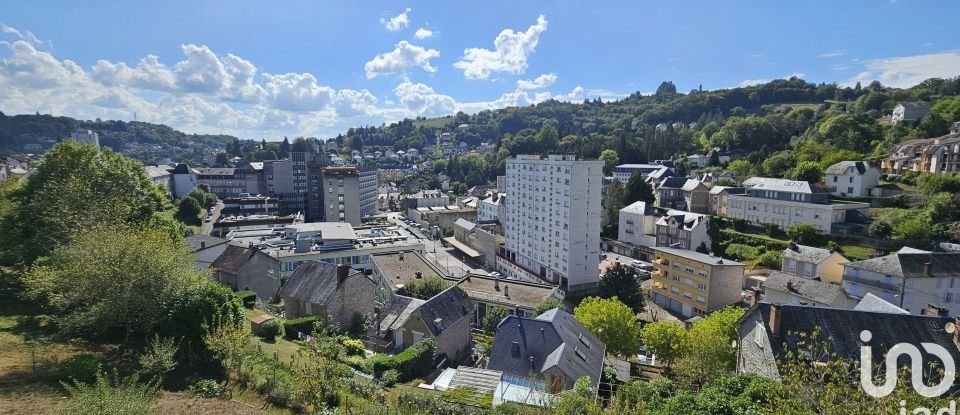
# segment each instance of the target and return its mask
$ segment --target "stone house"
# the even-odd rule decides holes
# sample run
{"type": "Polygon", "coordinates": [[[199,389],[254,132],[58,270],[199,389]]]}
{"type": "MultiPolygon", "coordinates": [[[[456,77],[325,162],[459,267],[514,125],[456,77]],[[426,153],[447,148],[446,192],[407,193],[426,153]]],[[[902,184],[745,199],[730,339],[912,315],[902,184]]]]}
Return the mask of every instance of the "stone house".
{"type": "Polygon", "coordinates": [[[817,278],[824,282],[835,284],[841,284],[843,276],[843,264],[850,262],[845,257],[836,251],[791,243],[782,253],[782,265],[781,272],[792,275],[807,278],[817,278]]]}
{"type": "Polygon", "coordinates": [[[661,182],[656,191],[656,207],[667,208],[682,210],[697,213],[707,213],[709,202],[709,188],[703,183],[696,180],[683,177],[669,177],[661,182]]]}
{"type": "Polygon", "coordinates": [[[286,318],[293,319],[313,315],[321,317],[329,324],[338,324],[342,330],[350,327],[356,315],[369,317],[373,315],[376,284],[371,278],[347,265],[337,265],[316,261],[307,261],[296,269],[279,294],[284,302],[286,318]]]}
{"type": "Polygon", "coordinates": [[[275,299],[281,285],[280,279],[281,275],[279,260],[263,251],[255,248],[247,248],[235,245],[229,244],[223,252],[211,265],[213,277],[219,282],[236,291],[241,290],[250,290],[256,292],[258,298],[270,301],[275,299]]]}
{"type": "Polygon", "coordinates": [[[808,305],[812,306],[841,308],[848,309],[857,305],[857,300],[847,295],[840,285],[774,271],[768,277],[764,284],[764,301],[776,304],[808,305]]]}
{"type": "Polygon", "coordinates": [[[194,255],[194,263],[196,268],[202,271],[208,269],[214,261],[222,255],[229,245],[226,239],[205,235],[192,235],[184,238],[184,243],[188,251],[194,255]]]}
{"type": "Polygon", "coordinates": [[[461,288],[453,286],[427,300],[422,300],[399,295],[392,296],[375,317],[370,333],[370,342],[376,350],[386,352],[399,352],[427,337],[435,340],[436,355],[445,355],[448,361],[457,362],[467,358],[470,353],[473,308],[467,295],[461,288]]]}

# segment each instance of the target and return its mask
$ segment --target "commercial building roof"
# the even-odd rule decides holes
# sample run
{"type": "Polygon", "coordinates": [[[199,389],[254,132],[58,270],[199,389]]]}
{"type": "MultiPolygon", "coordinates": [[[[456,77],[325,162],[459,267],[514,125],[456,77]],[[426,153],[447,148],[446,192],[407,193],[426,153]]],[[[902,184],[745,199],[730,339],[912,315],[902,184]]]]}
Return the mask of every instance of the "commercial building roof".
{"type": "Polygon", "coordinates": [[[309,222],[307,223],[301,223],[286,225],[284,229],[299,233],[304,232],[319,232],[321,238],[328,240],[354,240],[358,238],[350,223],[340,222],[309,222]]]}
{"type": "Polygon", "coordinates": [[[390,281],[389,285],[396,287],[397,284],[405,284],[416,279],[433,277],[442,277],[444,272],[432,264],[428,263],[424,257],[418,253],[413,251],[407,251],[384,254],[375,254],[371,255],[371,259],[375,267],[382,273],[383,277],[390,281]],[[420,277],[418,278],[416,273],[420,273],[420,277]]]}

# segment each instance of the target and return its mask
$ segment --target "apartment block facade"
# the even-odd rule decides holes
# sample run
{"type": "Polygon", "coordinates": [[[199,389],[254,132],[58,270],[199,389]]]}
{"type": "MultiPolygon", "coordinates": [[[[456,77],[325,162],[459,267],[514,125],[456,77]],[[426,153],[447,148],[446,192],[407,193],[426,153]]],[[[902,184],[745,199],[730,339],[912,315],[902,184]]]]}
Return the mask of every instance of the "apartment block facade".
{"type": "Polygon", "coordinates": [[[739,302],[741,298],[741,290],[745,264],[689,250],[661,247],[656,247],[654,263],[656,269],[652,274],[652,283],[651,294],[654,302],[664,308],[688,317],[707,314],[717,309],[739,302]]]}
{"type": "Polygon", "coordinates": [[[757,225],[772,224],[784,229],[795,223],[809,224],[821,233],[831,233],[837,224],[860,221],[869,216],[869,204],[856,202],[831,202],[827,193],[812,187],[808,182],[768,178],[752,178],[743,183],[746,188],[745,194],[733,194],[728,197],[727,213],[729,217],[742,219],[757,225]]]}
{"type": "Polygon", "coordinates": [[[545,158],[527,155],[520,155],[506,162],[507,192],[512,197],[507,206],[505,233],[506,245],[501,255],[511,263],[541,279],[559,285],[564,291],[589,291],[595,289],[599,280],[599,262],[602,174],[603,162],[580,160],[571,155],[551,155],[545,158]]]}

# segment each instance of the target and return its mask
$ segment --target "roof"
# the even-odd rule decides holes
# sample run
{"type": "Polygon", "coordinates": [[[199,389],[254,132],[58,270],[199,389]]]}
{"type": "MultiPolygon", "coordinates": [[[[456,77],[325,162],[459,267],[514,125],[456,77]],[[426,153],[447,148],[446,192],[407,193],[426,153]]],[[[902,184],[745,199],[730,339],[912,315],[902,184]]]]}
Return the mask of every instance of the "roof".
{"type": "Polygon", "coordinates": [[[205,235],[193,235],[184,237],[184,243],[188,251],[192,253],[228,242],[226,239],[205,235]]]}
{"type": "Polygon", "coordinates": [[[257,250],[231,244],[230,243],[224,251],[210,266],[217,270],[234,274],[238,273],[249,260],[252,256],[256,254],[257,250]]]}
{"type": "Polygon", "coordinates": [[[697,180],[693,179],[688,179],[683,185],[681,189],[688,192],[691,191],[695,190],[699,187],[705,186],[703,183],[697,180]]]}
{"type": "Polygon", "coordinates": [[[465,229],[466,231],[470,231],[474,229],[476,225],[476,224],[466,219],[462,218],[458,218],[454,223],[455,228],[456,227],[461,227],[465,229]]]}
{"type": "Polygon", "coordinates": [[[173,169],[172,174],[193,174],[195,175],[200,173],[197,170],[184,163],[180,163],[173,169]]]}
{"type": "Polygon", "coordinates": [[[300,223],[287,225],[283,228],[286,230],[292,230],[295,232],[320,232],[320,239],[333,240],[353,240],[358,239],[351,224],[344,222],[309,222],[307,223],[300,223]]]}
{"type": "Polygon", "coordinates": [[[899,314],[909,314],[909,312],[893,304],[888,302],[877,296],[869,292],[867,292],[859,302],[853,308],[854,310],[861,311],[868,311],[899,314]]]}
{"type": "Polygon", "coordinates": [[[852,267],[887,275],[910,278],[933,277],[960,277],[960,253],[948,252],[900,252],[894,254],[862,261],[850,262],[846,266],[852,267]],[[929,274],[925,270],[929,268],[929,274]]]}
{"type": "MultiPolygon", "coordinates": [[[[941,346],[948,350],[956,362],[960,357],[960,352],[953,340],[953,335],[943,330],[947,322],[954,322],[953,318],[945,317],[873,312],[823,307],[784,305],[780,306],[780,326],[778,335],[770,335],[770,311],[772,307],[769,303],[760,303],[747,314],[755,312],[761,313],[766,330],[771,339],[770,344],[775,356],[781,357],[785,355],[784,345],[791,349],[795,349],[800,341],[809,341],[809,335],[819,328],[819,340],[828,342],[830,351],[840,357],[856,360],[860,358],[862,342],[861,337],[862,330],[869,330],[871,335],[870,344],[876,361],[882,361],[887,351],[897,343],[908,343],[916,345],[923,343],[933,343],[941,346]]],[[[939,359],[926,359],[923,361],[938,361],[939,359]]]]}
{"type": "Polygon", "coordinates": [[[683,229],[690,230],[695,228],[702,223],[704,224],[708,222],[703,220],[708,217],[706,215],[677,210],[669,210],[666,215],[660,217],[656,223],[658,225],[669,226],[671,219],[675,220],[683,229]]]}
{"type": "Polygon", "coordinates": [[[150,178],[155,178],[172,175],[171,174],[169,167],[151,166],[145,166],[145,170],[150,178]]]}
{"type": "Polygon", "coordinates": [[[745,181],[743,185],[756,189],[797,193],[813,193],[813,189],[811,187],[809,182],[774,178],[765,178],[755,177],[745,181]]]}
{"type": "Polygon", "coordinates": [[[502,371],[502,373],[527,378],[532,371],[540,378],[543,371],[553,368],[557,368],[571,379],[577,379],[583,376],[590,376],[591,384],[596,389],[600,379],[605,353],[605,345],[569,313],[555,308],[535,318],[527,318],[510,315],[500,322],[491,350],[487,369],[502,371]]]}
{"type": "Polygon", "coordinates": [[[391,330],[395,330],[403,325],[411,314],[425,302],[424,300],[398,295],[393,295],[384,305],[380,314],[382,317],[379,323],[380,328],[379,332],[384,336],[388,335],[391,330]]]}
{"type": "Polygon", "coordinates": [[[721,186],[713,186],[710,190],[710,194],[719,194],[723,192],[734,194],[743,194],[745,189],[743,187],[721,186]]]}
{"type": "Polygon", "coordinates": [[[437,267],[431,264],[421,255],[414,251],[407,251],[403,252],[398,252],[382,254],[372,254],[371,259],[375,267],[380,271],[383,276],[396,291],[396,284],[404,284],[417,279],[417,273],[420,272],[420,278],[439,277],[443,277],[443,272],[437,267]]]}
{"type": "Polygon", "coordinates": [[[830,166],[825,170],[825,174],[843,175],[847,173],[851,167],[855,169],[859,175],[863,175],[869,167],[866,162],[862,161],[841,161],[830,166]]]}
{"type": "Polygon", "coordinates": [[[922,101],[918,101],[914,102],[902,102],[897,104],[904,107],[903,118],[905,120],[917,120],[923,117],[928,113],[930,108],[929,103],[922,101]]]}
{"type": "Polygon", "coordinates": [[[652,247],[656,251],[663,252],[669,254],[678,256],[699,262],[716,266],[744,266],[744,264],[739,262],[710,255],[691,250],[663,247],[652,247]]]}
{"type": "Polygon", "coordinates": [[[554,286],[533,283],[516,280],[509,280],[472,274],[460,280],[457,285],[468,293],[470,297],[482,301],[533,309],[542,301],[552,296],[556,290],[554,286]]]}
{"type": "Polygon", "coordinates": [[[473,310],[472,306],[466,292],[457,286],[453,286],[445,290],[424,302],[415,312],[420,315],[428,329],[434,336],[438,336],[444,331],[461,319],[471,314],[473,310]]]}
{"type": "Polygon", "coordinates": [[[233,176],[236,169],[234,168],[200,168],[196,170],[198,170],[200,175],[211,176],[233,176]]]}
{"type": "Polygon", "coordinates": [[[679,176],[674,176],[663,179],[658,187],[658,188],[669,188],[682,189],[686,184],[689,179],[685,177],[679,176]]]}
{"type": "Polygon", "coordinates": [[[842,289],[840,285],[827,283],[822,281],[799,277],[777,271],[773,271],[768,277],[764,284],[764,288],[794,295],[822,304],[832,305],[839,295],[842,295],[842,289]]]}
{"type": "MultiPolygon", "coordinates": [[[[325,304],[335,293],[339,285],[337,276],[338,266],[318,261],[306,261],[298,266],[280,292],[280,298],[291,298],[314,304],[325,304]]],[[[360,274],[360,271],[349,269],[348,276],[360,274]]]]}
{"type": "Polygon", "coordinates": [[[646,215],[651,210],[647,203],[642,201],[638,201],[631,204],[625,207],[620,210],[621,213],[630,213],[642,215],[646,215]]]}
{"type": "Polygon", "coordinates": [[[822,248],[796,244],[791,244],[783,251],[782,256],[783,259],[792,259],[798,261],[819,264],[834,254],[834,251],[822,248]]]}

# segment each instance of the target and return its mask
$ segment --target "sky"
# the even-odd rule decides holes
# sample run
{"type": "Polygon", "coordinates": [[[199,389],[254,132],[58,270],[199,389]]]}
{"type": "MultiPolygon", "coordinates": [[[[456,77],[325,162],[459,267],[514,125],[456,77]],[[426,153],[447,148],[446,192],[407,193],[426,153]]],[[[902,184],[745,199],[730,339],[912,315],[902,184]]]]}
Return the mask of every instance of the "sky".
{"type": "Polygon", "coordinates": [[[298,136],[331,137],[351,127],[388,123],[407,117],[429,117],[538,103],[550,99],[580,102],[586,98],[618,99],[635,92],[653,92],[662,81],[672,80],[680,90],[729,88],[797,75],[809,81],[849,85],[877,80],[888,86],[906,87],[930,77],[960,76],[960,38],[953,29],[960,2],[953,0],[810,0],[794,2],[701,0],[621,1],[560,1],[488,0],[481,2],[443,1],[164,1],[156,2],[83,1],[0,2],[0,110],[7,114],[34,113],[163,123],[189,133],[233,134],[242,138],[275,140],[298,136]]]}

